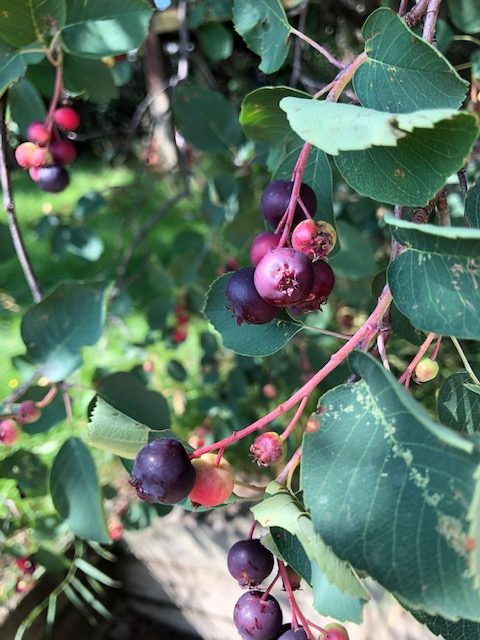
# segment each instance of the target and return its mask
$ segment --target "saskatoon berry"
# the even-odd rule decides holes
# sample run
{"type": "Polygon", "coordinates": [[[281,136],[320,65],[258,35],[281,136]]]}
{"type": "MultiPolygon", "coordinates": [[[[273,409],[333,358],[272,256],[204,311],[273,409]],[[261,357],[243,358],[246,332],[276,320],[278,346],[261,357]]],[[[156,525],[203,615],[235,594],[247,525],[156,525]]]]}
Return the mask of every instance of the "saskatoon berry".
{"type": "Polygon", "coordinates": [[[306,298],[310,292],[314,277],[313,265],[305,254],[290,248],[278,248],[268,252],[255,268],[254,283],[256,288],[261,297],[265,299],[269,304],[276,306],[285,306],[292,305],[306,298]]]}
{"type": "Polygon", "coordinates": [[[245,322],[256,324],[263,324],[269,322],[277,316],[278,311],[260,296],[254,284],[254,268],[244,268],[237,271],[230,277],[226,290],[226,296],[229,308],[234,312],[238,324],[245,322]]]}
{"type": "Polygon", "coordinates": [[[292,629],[290,625],[285,625],[285,631],[282,626],[283,633],[278,636],[276,640],[308,640],[307,635],[303,627],[297,627],[297,629],[292,629]]]}
{"type": "Polygon", "coordinates": [[[234,622],[240,634],[244,640],[272,640],[277,636],[282,624],[282,612],[279,604],[275,598],[269,595],[262,601],[263,592],[251,591],[242,595],[237,602],[234,609],[234,622]]]}
{"type": "Polygon", "coordinates": [[[274,564],[274,558],[270,551],[263,546],[259,539],[248,539],[236,542],[231,548],[228,554],[227,563],[228,569],[231,575],[238,581],[240,586],[245,587],[254,587],[259,585],[272,571],[274,564]]]}
{"type": "Polygon", "coordinates": [[[34,143],[42,145],[47,143],[50,137],[50,133],[44,123],[39,121],[34,121],[28,126],[27,131],[27,136],[28,140],[34,143]]]}
{"type": "Polygon", "coordinates": [[[332,269],[324,260],[318,260],[312,264],[314,275],[313,283],[308,297],[297,305],[298,309],[305,312],[310,311],[315,311],[319,309],[321,305],[325,303],[335,284],[335,277],[332,269]]]}
{"type": "Polygon", "coordinates": [[[255,461],[261,466],[271,466],[278,463],[283,459],[285,452],[285,442],[276,432],[267,432],[258,436],[250,447],[250,451],[254,457],[255,461]]]}
{"type": "Polygon", "coordinates": [[[15,151],[15,157],[18,164],[20,166],[23,168],[30,168],[33,166],[32,161],[32,156],[35,151],[38,147],[34,143],[30,142],[26,142],[19,145],[15,151]]]}
{"type": "Polygon", "coordinates": [[[17,557],[16,560],[16,564],[18,568],[23,574],[28,575],[32,575],[36,569],[36,565],[30,558],[26,557],[17,557]]]}
{"type": "Polygon", "coordinates": [[[208,507],[212,507],[217,506],[225,502],[232,495],[234,484],[234,475],[232,467],[226,459],[222,457],[218,465],[216,464],[217,454],[213,453],[206,453],[202,457],[191,460],[196,474],[195,483],[192,490],[189,495],[192,503],[208,507]]]}
{"type": "MultiPolygon", "coordinates": [[[[276,180],[268,185],[262,194],[261,203],[261,211],[266,221],[273,227],[277,227],[286,211],[289,203],[293,187],[293,182],[284,180],[276,180]]],[[[313,216],[315,214],[317,206],[317,201],[314,191],[306,184],[302,182],[299,195],[308,212],[313,216]]],[[[304,219],[305,215],[299,203],[296,204],[295,215],[293,223],[294,226],[304,219]]]]}
{"type": "Polygon", "coordinates": [[[40,188],[44,191],[52,193],[58,193],[64,190],[67,186],[69,182],[69,175],[63,167],[55,165],[39,168],[37,182],[40,188]]]}
{"type": "Polygon", "coordinates": [[[36,167],[34,168],[45,166],[50,164],[52,160],[52,157],[50,153],[46,148],[42,147],[38,147],[32,152],[31,159],[31,168],[36,167]]]}
{"type": "Polygon", "coordinates": [[[36,403],[30,400],[26,400],[20,403],[18,410],[16,414],[16,420],[19,424],[23,424],[34,423],[40,418],[41,414],[41,410],[37,407],[36,403]]]}
{"type": "Polygon", "coordinates": [[[80,118],[77,112],[73,109],[69,107],[62,107],[55,110],[53,116],[54,122],[63,129],[67,131],[71,131],[75,130],[79,127],[80,123],[80,118]]]}
{"type": "Polygon", "coordinates": [[[343,625],[336,623],[332,623],[327,625],[326,625],[325,629],[327,633],[320,636],[322,640],[349,640],[349,635],[346,629],[343,625]]]}
{"type": "Polygon", "coordinates": [[[149,502],[165,504],[174,504],[186,498],[193,488],[195,480],[195,470],[183,446],[178,440],[171,438],[164,438],[153,441],[142,448],[136,457],[130,480],[140,498],[149,502]]]}
{"type": "Polygon", "coordinates": [[[67,140],[58,140],[51,143],[49,149],[55,163],[61,165],[66,165],[71,164],[75,160],[77,153],[75,145],[71,142],[67,140]]]}
{"type": "Polygon", "coordinates": [[[7,445],[11,445],[15,443],[18,438],[17,423],[13,420],[8,419],[0,421],[0,444],[7,445]]]}
{"type": "Polygon", "coordinates": [[[250,250],[250,258],[253,265],[256,266],[268,251],[277,248],[281,235],[270,232],[261,232],[253,241],[250,250]]]}
{"type": "Polygon", "coordinates": [[[34,182],[38,182],[39,176],[39,170],[41,170],[37,167],[31,167],[29,170],[29,174],[31,178],[34,182]]]}
{"type": "Polygon", "coordinates": [[[291,239],[292,247],[304,253],[313,261],[323,258],[329,254],[334,247],[336,242],[336,233],[333,227],[328,223],[323,221],[317,222],[311,219],[301,221],[293,230],[291,239]]]}
{"type": "Polygon", "coordinates": [[[415,368],[415,378],[417,382],[425,382],[429,381],[433,379],[437,376],[439,370],[439,366],[437,362],[430,359],[431,358],[426,357],[421,359],[418,363],[415,368]]]}

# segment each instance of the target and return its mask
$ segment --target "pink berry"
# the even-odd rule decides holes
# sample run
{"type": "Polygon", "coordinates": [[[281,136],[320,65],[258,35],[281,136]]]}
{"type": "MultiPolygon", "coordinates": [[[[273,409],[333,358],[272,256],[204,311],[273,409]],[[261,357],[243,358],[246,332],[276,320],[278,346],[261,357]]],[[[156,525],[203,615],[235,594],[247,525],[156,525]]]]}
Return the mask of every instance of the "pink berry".
{"type": "Polygon", "coordinates": [[[49,149],[52,155],[53,159],[56,164],[62,165],[66,165],[70,164],[76,159],[77,153],[75,145],[71,142],[67,140],[56,140],[50,144],[49,149]]]}
{"type": "Polygon", "coordinates": [[[266,433],[259,435],[251,446],[250,450],[256,462],[261,466],[269,467],[276,464],[284,458],[285,452],[285,444],[283,439],[275,432],[266,432],[266,433]]]}
{"type": "Polygon", "coordinates": [[[31,167],[36,168],[43,167],[50,164],[52,161],[52,157],[50,153],[46,148],[42,147],[38,147],[32,152],[31,163],[32,161],[31,167]]]}
{"type": "Polygon", "coordinates": [[[314,273],[312,264],[305,254],[290,248],[277,248],[268,252],[257,265],[254,276],[254,284],[261,297],[273,306],[284,306],[293,305],[305,299],[310,292],[313,282],[314,273]]]}
{"type": "Polygon", "coordinates": [[[325,629],[327,633],[319,636],[321,640],[349,640],[349,635],[347,629],[343,625],[336,623],[332,623],[327,625],[326,625],[325,629]]]}
{"type": "Polygon", "coordinates": [[[7,446],[14,444],[18,438],[19,435],[17,427],[17,423],[11,419],[8,419],[0,421],[0,443],[7,446]]]}
{"type": "Polygon", "coordinates": [[[39,172],[40,168],[38,167],[31,167],[29,170],[29,174],[31,178],[34,182],[37,182],[39,179],[39,172]]]}
{"type": "Polygon", "coordinates": [[[66,131],[71,131],[75,130],[79,127],[80,123],[80,118],[77,112],[73,109],[69,107],[61,107],[56,110],[53,115],[54,122],[60,127],[66,131]]]}
{"type": "Polygon", "coordinates": [[[46,144],[50,138],[50,133],[48,129],[43,122],[38,121],[34,121],[28,126],[27,131],[27,137],[31,142],[42,145],[46,144]]]}
{"type": "Polygon", "coordinates": [[[19,569],[23,574],[28,575],[32,575],[36,569],[36,565],[30,558],[26,557],[20,557],[16,559],[16,564],[19,569]]]}
{"type": "Polygon", "coordinates": [[[268,251],[277,248],[279,242],[281,237],[280,234],[276,234],[271,232],[263,232],[256,236],[252,243],[250,250],[250,258],[253,265],[256,266],[268,251]]]}
{"type": "Polygon", "coordinates": [[[200,457],[192,460],[192,464],[195,470],[196,476],[193,488],[189,495],[192,503],[208,507],[214,507],[223,503],[231,496],[234,486],[234,474],[231,466],[226,459],[222,457],[218,465],[216,464],[217,454],[213,453],[207,453],[200,457]]]}
{"type": "Polygon", "coordinates": [[[29,168],[33,166],[32,161],[32,156],[35,151],[38,147],[31,142],[26,142],[19,145],[15,151],[15,157],[18,164],[23,168],[29,168]]]}
{"type": "Polygon", "coordinates": [[[16,419],[19,424],[35,423],[39,419],[41,414],[41,410],[37,407],[36,403],[30,400],[24,400],[19,406],[18,410],[16,414],[16,419]]]}
{"type": "Polygon", "coordinates": [[[333,227],[327,222],[317,222],[312,219],[307,219],[299,223],[292,232],[292,247],[304,253],[313,261],[323,258],[334,248],[336,241],[336,233],[333,227]]]}

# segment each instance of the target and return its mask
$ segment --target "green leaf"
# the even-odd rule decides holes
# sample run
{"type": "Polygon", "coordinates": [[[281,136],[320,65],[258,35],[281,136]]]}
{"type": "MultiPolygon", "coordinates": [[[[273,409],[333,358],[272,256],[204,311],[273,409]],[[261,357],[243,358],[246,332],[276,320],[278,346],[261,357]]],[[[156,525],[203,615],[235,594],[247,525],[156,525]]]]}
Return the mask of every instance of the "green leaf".
{"type": "Polygon", "coordinates": [[[365,571],[387,589],[407,602],[411,607],[452,618],[480,619],[480,596],[466,570],[470,554],[466,543],[470,525],[468,512],[473,499],[480,457],[468,439],[433,421],[423,407],[413,399],[383,366],[366,354],[353,352],[349,363],[362,379],[359,383],[342,385],[326,393],[320,400],[321,414],[314,417],[321,428],[304,436],[301,472],[301,484],[306,505],[310,510],[315,530],[332,550],[358,570],[365,571]]]}
{"type": "Polygon", "coordinates": [[[86,0],[82,2],[69,2],[65,27],[62,31],[63,43],[69,52],[80,57],[99,58],[117,55],[140,47],[147,37],[149,21],[152,14],[152,6],[145,0],[118,0],[112,4],[111,0],[86,0]]]}
{"type": "Polygon", "coordinates": [[[118,455],[129,460],[134,460],[140,449],[153,439],[164,437],[177,437],[173,432],[167,429],[158,430],[153,429],[123,413],[99,397],[90,417],[89,430],[89,441],[92,445],[118,455]]]}
{"type": "Polygon", "coordinates": [[[469,389],[466,385],[471,379],[467,372],[460,372],[452,375],[444,381],[439,391],[437,398],[437,409],[439,418],[442,423],[458,431],[463,432],[473,433],[480,430],[480,395],[469,389]]]}
{"type": "Polygon", "coordinates": [[[14,453],[6,457],[0,461],[0,477],[15,480],[20,490],[30,497],[37,497],[46,495],[47,491],[47,467],[37,455],[24,449],[19,449],[14,453]]]}
{"type": "Polygon", "coordinates": [[[27,67],[27,63],[24,55],[19,51],[11,48],[4,43],[0,41],[0,94],[1,96],[10,85],[10,84],[25,74],[27,67]]]}
{"type": "Polygon", "coordinates": [[[259,325],[246,323],[238,325],[233,312],[227,308],[226,291],[228,281],[232,274],[228,273],[221,276],[213,282],[207,294],[204,310],[205,315],[222,337],[224,346],[231,349],[237,353],[248,356],[265,356],[276,352],[288,343],[290,339],[302,329],[303,325],[285,320],[275,319],[268,323],[259,325]]]}
{"type": "Polygon", "coordinates": [[[170,410],[167,401],[161,393],[147,389],[134,374],[123,372],[117,372],[101,378],[97,385],[98,395],[104,400],[127,416],[155,430],[169,429],[171,423],[170,410]]]}
{"type": "Polygon", "coordinates": [[[355,227],[342,220],[337,220],[336,226],[341,250],[337,253],[328,259],[336,275],[353,280],[358,280],[373,275],[376,269],[376,263],[374,257],[374,249],[369,237],[359,232],[355,227]]]}
{"type": "Polygon", "coordinates": [[[269,536],[266,537],[271,541],[260,539],[263,544],[283,560],[300,576],[311,586],[312,564],[302,545],[296,536],[281,527],[271,527],[269,536]],[[269,543],[273,549],[270,548],[269,543]]]}
{"type": "Polygon", "coordinates": [[[32,556],[32,560],[36,563],[44,567],[48,572],[57,573],[63,573],[69,568],[69,561],[63,556],[52,552],[44,547],[40,547],[32,556]]]}
{"type": "Polygon", "coordinates": [[[72,437],[63,444],[54,460],[51,470],[50,481],[50,488],[54,505],[59,514],[65,519],[73,532],[80,538],[93,540],[107,544],[111,542],[102,505],[102,497],[94,461],[89,451],[80,438],[72,437]]]}
{"type": "Polygon", "coordinates": [[[64,58],[64,69],[63,78],[66,89],[73,94],[81,97],[86,100],[101,104],[107,103],[118,95],[118,91],[113,80],[111,72],[105,64],[99,60],[91,60],[75,57],[67,54],[64,58]]]}
{"type": "Polygon", "coordinates": [[[45,36],[51,35],[54,22],[60,28],[64,25],[66,11],[65,0],[2,0],[0,16],[0,38],[13,47],[21,47],[36,41],[43,43],[45,36]]]}
{"type": "Polygon", "coordinates": [[[290,31],[288,20],[280,0],[234,0],[233,13],[233,20],[235,29],[243,38],[249,48],[261,57],[260,70],[267,74],[273,73],[281,68],[288,54],[288,39],[290,31]]]}
{"type": "Polygon", "coordinates": [[[436,635],[441,637],[445,640],[480,640],[480,624],[467,620],[461,620],[453,622],[439,616],[430,616],[424,612],[410,609],[410,612],[418,621],[427,626],[430,631],[436,635]]]}
{"type": "Polygon", "coordinates": [[[54,383],[63,380],[82,365],[81,348],[87,345],[94,345],[99,339],[102,333],[104,322],[104,287],[70,281],[62,283],[50,294],[26,312],[21,322],[21,334],[31,360],[40,365],[42,374],[54,383]]]}
{"type": "Polygon", "coordinates": [[[448,0],[448,6],[450,17],[455,26],[461,31],[471,34],[476,33],[480,31],[480,7],[477,0],[448,0]]]}
{"type": "Polygon", "coordinates": [[[337,155],[336,164],[345,179],[358,193],[387,203],[417,206],[425,205],[442,186],[450,175],[462,167],[478,134],[476,122],[471,115],[447,109],[426,110],[405,114],[390,114],[347,104],[337,104],[292,98],[284,98],[279,105],[286,111],[292,129],[304,140],[331,154],[337,155]]]}
{"type": "Polygon", "coordinates": [[[207,58],[213,62],[224,60],[231,56],[233,49],[233,37],[231,33],[223,24],[210,22],[198,30],[197,33],[201,47],[207,58]]]}
{"type": "Polygon", "coordinates": [[[348,564],[340,560],[324,542],[320,536],[314,532],[312,522],[308,515],[294,497],[282,486],[272,482],[267,488],[267,497],[251,509],[256,520],[264,527],[280,527],[296,537],[311,562],[312,580],[314,575],[319,588],[315,602],[315,607],[320,613],[344,620],[349,619],[359,622],[361,618],[362,601],[369,598],[368,593],[348,564]]]}
{"type": "Polygon", "coordinates": [[[34,121],[43,121],[46,114],[45,106],[42,98],[35,86],[29,80],[22,78],[10,88],[8,96],[8,102],[12,120],[17,123],[21,137],[26,138],[27,129],[29,124],[34,121]]]}
{"type": "Polygon", "coordinates": [[[480,262],[478,258],[480,250],[480,230],[457,227],[439,227],[429,224],[421,225],[397,219],[388,213],[385,217],[385,223],[392,225],[393,236],[401,244],[406,245],[406,249],[390,265],[388,271],[388,280],[396,306],[403,314],[407,316],[414,326],[424,331],[470,339],[480,339],[480,324],[478,320],[478,310],[480,306],[480,262]]]}
{"type": "Polygon", "coordinates": [[[176,123],[182,133],[188,140],[202,151],[213,152],[225,151],[241,142],[242,134],[236,111],[232,104],[226,100],[223,95],[210,89],[198,86],[182,84],[175,88],[173,95],[173,107],[176,123]]]}
{"type": "Polygon", "coordinates": [[[363,27],[363,35],[365,39],[365,48],[368,58],[354,74],[354,89],[362,105],[369,108],[396,113],[404,113],[422,109],[457,108],[463,103],[469,84],[461,79],[453,67],[437,49],[412,32],[398,15],[388,8],[379,8],[368,17],[363,27]]]}
{"type": "Polygon", "coordinates": [[[479,229],[480,227],[480,180],[477,181],[467,192],[465,200],[465,220],[466,226],[473,227],[479,229]]]}

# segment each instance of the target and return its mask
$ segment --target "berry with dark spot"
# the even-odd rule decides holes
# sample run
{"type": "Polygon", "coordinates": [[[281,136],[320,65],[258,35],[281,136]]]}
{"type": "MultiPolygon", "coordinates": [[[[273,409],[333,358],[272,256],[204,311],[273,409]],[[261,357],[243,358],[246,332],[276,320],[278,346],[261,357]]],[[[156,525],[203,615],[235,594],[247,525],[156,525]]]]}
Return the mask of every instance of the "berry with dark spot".
{"type": "Polygon", "coordinates": [[[234,622],[238,631],[244,640],[272,640],[277,636],[282,624],[282,612],[278,601],[271,595],[264,596],[263,592],[253,591],[249,591],[241,596],[237,602],[234,609],[234,622]]]}
{"type": "Polygon", "coordinates": [[[290,248],[278,248],[268,252],[256,266],[254,276],[254,285],[261,297],[273,306],[284,306],[293,305],[303,300],[309,295],[314,279],[313,265],[305,254],[290,248]]]}
{"type": "Polygon", "coordinates": [[[274,565],[274,558],[271,552],[262,545],[259,539],[249,539],[236,542],[229,551],[227,561],[228,570],[232,576],[239,582],[240,586],[249,588],[257,586],[268,577],[272,570],[274,565]]]}

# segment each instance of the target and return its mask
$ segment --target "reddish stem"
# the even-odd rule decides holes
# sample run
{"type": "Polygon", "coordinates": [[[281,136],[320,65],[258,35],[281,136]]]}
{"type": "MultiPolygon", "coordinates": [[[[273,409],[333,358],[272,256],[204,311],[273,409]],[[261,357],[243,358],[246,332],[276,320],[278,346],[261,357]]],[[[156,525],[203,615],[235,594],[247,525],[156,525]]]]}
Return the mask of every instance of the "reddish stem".
{"type": "Polygon", "coordinates": [[[408,389],[410,382],[411,377],[416,366],[428,349],[436,334],[432,332],[427,335],[427,337],[420,347],[416,355],[412,360],[405,371],[399,378],[399,382],[405,386],[405,389],[408,389]]]}
{"type": "Polygon", "coordinates": [[[282,578],[283,584],[285,588],[292,613],[292,623],[294,614],[296,623],[296,615],[302,624],[305,632],[309,640],[315,640],[315,639],[310,629],[308,621],[301,611],[296,601],[293,593],[285,564],[282,561],[278,560],[279,574],[282,578]]]}
{"type": "Polygon", "coordinates": [[[61,95],[63,91],[63,82],[62,73],[63,71],[61,61],[59,61],[56,67],[56,71],[55,80],[54,90],[46,119],[46,125],[49,131],[51,131],[53,127],[54,122],[53,115],[56,109],[61,95]]]}
{"type": "Polygon", "coordinates": [[[39,401],[35,403],[38,408],[44,408],[44,407],[49,405],[55,397],[57,393],[58,390],[56,385],[52,386],[44,397],[44,398],[39,401]]]}
{"type": "Polygon", "coordinates": [[[264,602],[267,598],[273,587],[276,583],[280,577],[280,572],[278,572],[275,577],[269,585],[261,597],[260,600],[264,602]]]}
{"type": "Polygon", "coordinates": [[[438,337],[433,350],[431,356],[430,355],[432,361],[435,361],[438,355],[438,354],[441,344],[443,336],[438,336],[438,337]]]}
{"type": "Polygon", "coordinates": [[[275,480],[280,484],[284,484],[290,472],[290,470],[295,468],[298,464],[301,458],[302,450],[302,446],[299,446],[291,458],[285,466],[275,480]]]}
{"type": "Polygon", "coordinates": [[[310,143],[304,143],[292,173],[293,186],[288,207],[286,213],[286,220],[278,246],[278,248],[284,247],[287,243],[291,227],[293,220],[302,182],[302,178],[304,173],[311,147],[310,143]]]}
{"type": "Polygon", "coordinates": [[[308,396],[302,399],[299,406],[292,419],[286,428],[280,436],[281,439],[285,441],[289,436],[295,427],[304,410],[306,405],[308,401],[308,396]]]}
{"type": "Polygon", "coordinates": [[[363,340],[366,345],[378,329],[378,324],[391,303],[392,298],[390,288],[386,285],[378,301],[376,307],[362,327],[336,352],[331,356],[330,360],[295,393],[284,402],[279,405],[273,410],[243,429],[234,432],[230,436],[210,445],[203,446],[189,455],[191,459],[198,457],[209,452],[215,451],[222,447],[227,447],[236,442],[263,428],[275,419],[290,410],[304,398],[309,396],[322,380],[338,366],[354,349],[363,340]]]}
{"type": "Polygon", "coordinates": [[[252,525],[249,533],[248,538],[250,540],[253,538],[254,532],[257,525],[257,523],[255,520],[252,525]]]}

